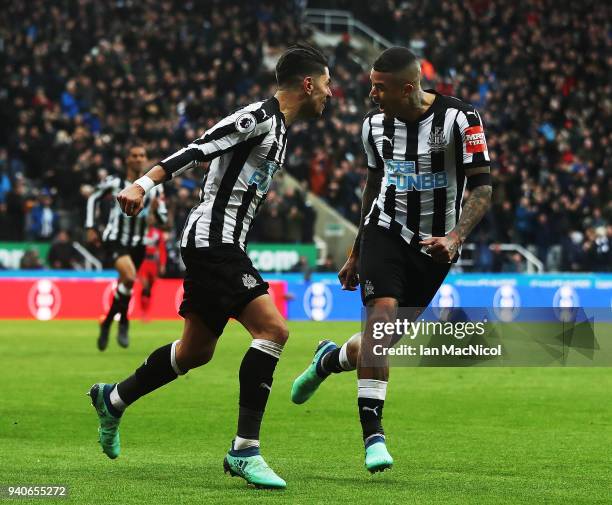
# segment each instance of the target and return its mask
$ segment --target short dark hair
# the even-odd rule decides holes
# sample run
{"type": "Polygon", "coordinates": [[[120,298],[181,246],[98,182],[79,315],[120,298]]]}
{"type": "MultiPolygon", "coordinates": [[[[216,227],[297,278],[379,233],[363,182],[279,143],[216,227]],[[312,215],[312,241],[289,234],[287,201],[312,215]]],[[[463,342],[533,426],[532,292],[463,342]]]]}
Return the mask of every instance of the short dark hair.
{"type": "Polygon", "coordinates": [[[141,148],[145,150],[146,153],[147,149],[146,143],[139,139],[134,139],[125,144],[126,150],[126,156],[128,156],[132,149],[137,148],[141,148]]]}
{"type": "Polygon", "coordinates": [[[410,50],[404,47],[394,46],[383,51],[374,62],[373,67],[374,70],[379,72],[392,73],[399,72],[414,64],[414,62],[418,60],[417,56],[410,50]]]}
{"type": "Polygon", "coordinates": [[[325,69],[328,65],[327,59],[321,51],[307,44],[299,43],[288,48],[281,56],[276,65],[276,79],[279,87],[297,84],[306,76],[315,74],[320,75],[324,73],[325,69]]]}

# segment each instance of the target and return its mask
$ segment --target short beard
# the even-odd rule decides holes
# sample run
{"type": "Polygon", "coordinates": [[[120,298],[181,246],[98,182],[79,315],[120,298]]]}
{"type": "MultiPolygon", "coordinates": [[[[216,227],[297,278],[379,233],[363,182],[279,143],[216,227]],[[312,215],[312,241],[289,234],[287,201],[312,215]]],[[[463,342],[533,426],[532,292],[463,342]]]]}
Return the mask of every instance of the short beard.
{"type": "Polygon", "coordinates": [[[419,110],[422,108],[423,98],[423,92],[421,88],[419,87],[415,92],[410,95],[410,107],[414,109],[415,110],[419,110]]]}
{"type": "Polygon", "coordinates": [[[320,117],[321,115],[317,109],[315,104],[311,102],[304,104],[301,108],[299,116],[300,119],[306,120],[320,117]]]}

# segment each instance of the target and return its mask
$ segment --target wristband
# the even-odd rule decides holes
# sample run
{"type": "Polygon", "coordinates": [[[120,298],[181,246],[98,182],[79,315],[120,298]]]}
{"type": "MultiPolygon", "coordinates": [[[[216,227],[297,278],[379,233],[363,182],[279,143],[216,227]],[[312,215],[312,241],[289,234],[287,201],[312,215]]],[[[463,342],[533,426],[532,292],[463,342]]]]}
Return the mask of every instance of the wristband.
{"type": "Polygon", "coordinates": [[[145,175],[133,182],[138,185],[144,190],[145,194],[147,194],[156,184],[151,178],[146,175],[145,175]]]}

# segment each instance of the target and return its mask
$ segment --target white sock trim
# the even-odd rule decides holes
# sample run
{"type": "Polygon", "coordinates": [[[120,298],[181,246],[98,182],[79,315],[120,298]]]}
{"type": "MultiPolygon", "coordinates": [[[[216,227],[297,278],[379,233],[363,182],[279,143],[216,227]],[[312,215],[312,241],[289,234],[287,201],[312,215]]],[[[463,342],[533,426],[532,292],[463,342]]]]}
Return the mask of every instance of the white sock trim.
{"type": "Polygon", "coordinates": [[[250,347],[257,349],[278,359],[281,354],[283,349],[283,345],[269,340],[261,339],[253,339],[250,347]]]}
{"type": "Polygon", "coordinates": [[[116,384],[111,391],[109,396],[110,400],[112,406],[118,410],[123,411],[127,406],[124,401],[123,401],[119,395],[118,390],[116,384]]]}
{"type": "Polygon", "coordinates": [[[382,437],[384,441],[385,437],[385,435],[380,433],[375,433],[371,435],[364,440],[364,444],[367,446],[368,443],[372,438],[377,437],[382,437]]]}
{"type": "Polygon", "coordinates": [[[387,381],[383,381],[371,379],[358,379],[358,398],[367,398],[380,400],[385,401],[387,386],[388,382],[387,381]]]}
{"type": "Polygon", "coordinates": [[[234,442],[234,447],[233,445],[234,450],[239,450],[246,449],[252,447],[259,447],[260,445],[259,440],[253,439],[247,439],[237,436],[236,435],[234,442]]]}
{"type": "Polygon", "coordinates": [[[117,287],[117,291],[122,294],[126,296],[128,296],[132,294],[132,289],[127,287],[123,283],[119,283],[117,287]]]}
{"type": "Polygon", "coordinates": [[[171,352],[171,365],[173,369],[177,375],[183,375],[187,372],[180,371],[182,370],[178,367],[176,360],[176,346],[179,341],[180,340],[177,340],[172,343],[171,352]]]}
{"type": "Polygon", "coordinates": [[[361,333],[356,333],[358,334],[353,335],[350,339],[341,346],[339,356],[339,363],[342,369],[346,371],[351,371],[356,369],[356,365],[351,364],[348,358],[347,350],[349,344],[353,339],[357,335],[361,336],[361,333]]]}

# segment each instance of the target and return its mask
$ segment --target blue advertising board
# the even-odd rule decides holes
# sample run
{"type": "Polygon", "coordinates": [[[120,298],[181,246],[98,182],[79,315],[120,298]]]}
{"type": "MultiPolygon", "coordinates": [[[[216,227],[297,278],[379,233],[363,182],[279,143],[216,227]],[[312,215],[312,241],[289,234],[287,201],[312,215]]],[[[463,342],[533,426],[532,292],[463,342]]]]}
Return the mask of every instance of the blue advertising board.
{"type": "MultiPolygon", "coordinates": [[[[578,307],[598,309],[597,313],[612,316],[612,274],[552,274],[492,274],[461,273],[449,275],[433,299],[431,307],[460,307],[503,308],[540,307],[565,308],[578,307]]],[[[313,274],[307,282],[300,273],[264,274],[266,280],[280,280],[287,283],[288,311],[288,320],[345,321],[359,321],[361,317],[361,303],[359,291],[350,292],[342,290],[336,274],[313,274]]],[[[20,278],[42,277],[63,278],[116,278],[116,271],[87,272],[38,270],[34,271],[0,271],[0,278],[20,278]]]]}
{"type": "MultiPolygon", "coordinates": [[[[607,309],[612,316],[612,274],[450,274],[432,301],[432,307],[480,307],[501,308],[542,307],[565,308],[577,307],[607,309]]],[[[287,282],[287,290],[291,298],[288,304],[288,320],[361,320],[361,304],[359,292],[343,291],[335,274],[315,274],[307,283],[297,274],[272,277],[287,282]]]]}

